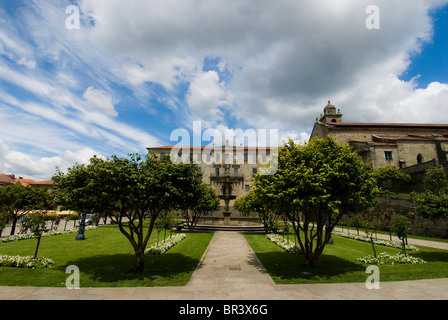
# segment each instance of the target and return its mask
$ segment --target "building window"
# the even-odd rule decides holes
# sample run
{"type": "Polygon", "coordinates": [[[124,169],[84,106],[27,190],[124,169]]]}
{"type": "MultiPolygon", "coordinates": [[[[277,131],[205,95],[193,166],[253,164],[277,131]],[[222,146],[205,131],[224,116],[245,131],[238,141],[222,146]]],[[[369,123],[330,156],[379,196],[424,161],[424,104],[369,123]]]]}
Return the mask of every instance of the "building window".
{"type": "Polygon", "coordinates": [[[249,192],[250,190],[250,186],[249,185],[245,185],[245,192],[249,192]]]}
{"type": "Polygon", "coordinates": [[[253,174],[257,174],[257,168],[253,168],[252,171],[253,174]]]}
{"type": "Polygon", "coordinates": [[[236,166],[234,169],[234,176],[238,176],[238,169],[236,166]]]}
{"type": "Polygon", "coordinates": [[[385,160],[393,160],[392,155],[392,151],[385,151],[385,160]]]}
{"type": "Polygon", "coordinates": [[[215,175],[218,176],[219,176],[219,174],[220,168],[218,167],[216,168],[215,169],[215,175]]]}

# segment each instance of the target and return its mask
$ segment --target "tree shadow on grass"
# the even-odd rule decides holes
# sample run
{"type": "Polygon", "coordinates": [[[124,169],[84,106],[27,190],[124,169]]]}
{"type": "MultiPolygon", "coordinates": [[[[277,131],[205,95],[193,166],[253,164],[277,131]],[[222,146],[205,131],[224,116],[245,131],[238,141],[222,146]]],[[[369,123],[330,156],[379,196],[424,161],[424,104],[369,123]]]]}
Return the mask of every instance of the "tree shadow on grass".
{"type": "Polygon", "coordinates": [[[284,252],[266,252],[262,253],[258,253],[257,256],[274,280],[279,283],[304,283],[319,282],[323,283],[328,282],[342,282],[365,281],[365,268],[362,264],[353,262],[331,255],[322,254],[319,258],[315,267],[307,267],[305,264],[305,259],[303,255],[283,253],[284,252]]]}
{"type": "MultiPolygon", "coordinates": [[[[132,287],[143,286],[158,286],[185,285],[198,264],[199,260],[177,253],[171,253],[162,255],[145,255],[144,271],[139,273],[134,272],[135,260],[135,254],[129,254],[99,255],[81,258],[68,262],[67,266],[74,265],[78,267],[80,271],[80,281],[86,280],[80,286],[90,286],[94,287],[111,286],[128,286],[132,287]]],[[[65,265],[63,268],[65,272],[65,265]]]]}
{"type": "Polygon", "coordinates": [[[412,256],[421,258],[427,262],[433,262],[437,261],[442,262],[448,262],[448,251],[420,251],[416,252],[408,251],[407,254],[412,256]]]}

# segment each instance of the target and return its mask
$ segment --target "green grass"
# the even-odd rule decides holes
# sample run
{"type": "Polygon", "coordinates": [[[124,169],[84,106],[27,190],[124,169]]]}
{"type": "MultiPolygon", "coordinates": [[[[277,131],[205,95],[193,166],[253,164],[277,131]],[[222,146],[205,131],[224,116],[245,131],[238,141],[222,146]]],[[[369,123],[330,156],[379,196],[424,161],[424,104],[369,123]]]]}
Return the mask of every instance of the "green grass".
{"type": "MultiPolygon", "coordinates": [[[[293,255],[286,252],[261,234],[245,234],[246,239],[276,284],[327,283],[337,283],[364,282],[368,276],[365,272],[367,266],[356,259],[373,254],[372,244],[349,239],[333,236],[335,244],[326,246],[315,267],[311,268],[304,266],[305,262],[303,255],[293,255]],[[306,275],[302,272],[311,272],[311,275],[306,275]]],[[[426,261],[426,264],[385,266],[379,266],[381,281],[396,281],[439,278],[448,278],[448,251],[441,250],[424,247],[419,247],[421,251],[408,253],[412,256],[419,257],[426,261]]],[[[402,250],[375,245],[376,253],[387,252],[394,254],[402,250]]]]}
{"type": "MultiPolygon", "coordinates": [[[[431,241],[444,243],[448,243],[448,239],[438,238],[408,234],[407,236],[409,240],[410,239],[426,240],[431,241]]],[[[350,227],[338,225],[335,227],[343,229],[344,232],[347,232],[348,229],[350,229],[350,233],[357,234],[357,229],[353,227],[350,227]]],[[[376,232],[379,236],[379,234],[390,236],[390,233],[387,231],[378,231],[380,230],[376,231],[376,232]]],[[[365,235],[365,228],[360,226],[359,230],[359,234],[361,235],[365,235]]],[[[375,235],[375,231],[371,230],[373,229],[368,229],[368,233],[372,233],[375,235]]],[[[393,232],[392,234],[393,237],[396,236],[393,232]]]]}
{"type": "MultiPolygon", "coordinates": [[[[51,268],[43,269],[28,269],[0,267],[0,286],[29,286],[64,287],[68,276],[65,272],[67,266],[76,265],[80,271],[80,287],[129,287],[152,286],[181,286],[187,283],[214,234],[208,233],[186,233],[187,237],[163,255],[145,255],[145,271],[139,274],[132,272],[135,262],[135,253],[130,243],[120,232],[116,226],[108,226],[93,230],[85,230],[86,240],[80,241],[75,240],[76,234],[61,235],[42,238],[39,249],[38,256],[52,259],[56,264],[51,268]],[[159,275],[155,280],[152,275],[159,275]]],[[[0,244],[0,254],[9,255],[32,256],[36,247],[37,239],[32,239],[0,244]]],[[[157,242],[157,232],[154,230],[147,247],[157,242]]],[[[160,236],[163,241],[163,231],[160,236]]]]}

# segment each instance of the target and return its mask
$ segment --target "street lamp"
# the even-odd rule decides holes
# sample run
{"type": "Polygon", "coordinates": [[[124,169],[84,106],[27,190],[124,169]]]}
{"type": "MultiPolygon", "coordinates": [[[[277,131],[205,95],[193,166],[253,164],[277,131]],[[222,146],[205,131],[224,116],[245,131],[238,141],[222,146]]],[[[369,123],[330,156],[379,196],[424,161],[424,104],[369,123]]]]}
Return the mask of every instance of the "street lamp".
{"type": "Polygon", "coordinates": [[[78,235],[77,235],[75,240],[85,240],[85,234],[84,236],[85,227],[86,213],[85,210],[82,214],[80,225],[79,232],[78,230],[78,235]]]}

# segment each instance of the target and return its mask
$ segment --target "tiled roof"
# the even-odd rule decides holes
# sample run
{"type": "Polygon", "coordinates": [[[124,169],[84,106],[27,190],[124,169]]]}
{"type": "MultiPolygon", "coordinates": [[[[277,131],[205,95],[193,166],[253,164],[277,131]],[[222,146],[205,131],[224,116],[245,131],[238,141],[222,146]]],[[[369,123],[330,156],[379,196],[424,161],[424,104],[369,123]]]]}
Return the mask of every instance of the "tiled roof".
{"type": "MultiPolygon", "coordinates": [[[[226,146],[179,146],[161,146],[159,147],[149,147],[146,149],[150,150],[161,149],[165,149],[170,150],[175,147],[181,149],[185,148],[196,149],[200,149],[202,150],[206,148],[212,149],[213,148],[226,148],[226,146]]],[[[267,147],[241,147],[245,150],[254,149],[266,149],[268,150],[277,148],[279,149],[284,148],[280,146],[278,147],[271,147],[265,146],[267,147]]],[[[232,146],[234,147],[232,148],[240,148],[238,147],[232,146]]]]}
{"type": "Polygon", "coordinates": [[[36,181],[32,179],[24,179],[20,177],[18,178],[13,175],[0,174],[0,184],[14,184],[19,183],[23,185],[23,186],[34,185],[53,185],[53,180],[36,181]]]}
{"type": "Polygon", "coordinates": [[[325,124],[337,127],[392,127],[415,128],[443,128],[448,129],[448,124],[431,124],[409,123],[367,123],[347,122],[328,122],[325,124]]]}
{"type": "Polygon", "coordinates": [[[35,180],[29,179],[16,179],[15,178],[16,182],[20,183],[24,186],[27,186],[31,184],[35,184],[36,182],[35,180]]]}
{"type": "Polygon", "coordinates": [[[8,175],[4,174],[0,174],[0,183],[3,184],[3,183],[8,184],[15,184],[15,180],[8,175]]]}
{"type": "Polygon", "coordinates": [[[40,181],[33,183],[36,185],[52,185],[53,183],[53,181],[51,180],[43,180],[45,181],[40,181]]]}
{"type": "Polygon", "coordinates": [[[389,143],[377,142],[373,142],[373,145],[376,146],[398,146],[394,143],[389,143]]]}
{"type": "Polygon", "coordinates": [[[379,138],[384,139],[392,140],[397,141],[401,140],[416,141],[431,141],[432,139],[426,137],[410,136],[379,136],[379,138]]]}

